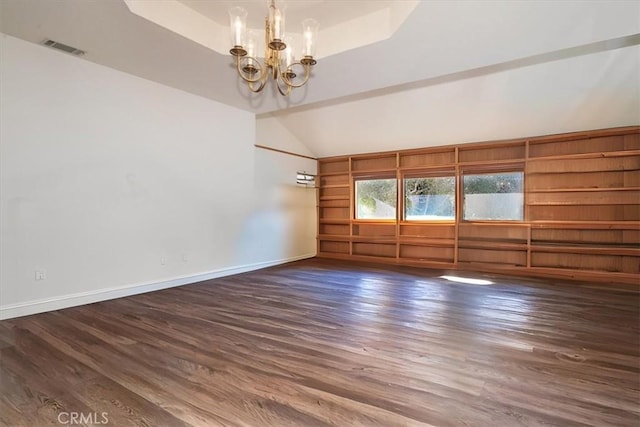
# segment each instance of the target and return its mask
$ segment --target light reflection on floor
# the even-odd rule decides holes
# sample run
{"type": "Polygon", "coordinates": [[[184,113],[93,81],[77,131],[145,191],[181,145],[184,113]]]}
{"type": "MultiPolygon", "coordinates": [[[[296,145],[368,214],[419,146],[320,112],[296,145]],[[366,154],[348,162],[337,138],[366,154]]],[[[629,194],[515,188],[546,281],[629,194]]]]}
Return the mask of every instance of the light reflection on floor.
{"type": "Polygon", "coordinates": [[[495,283],[488,280],[463,277],[457,276],[444,275],[439,277],[441,278],[458,283],[470,284],[475,285],[490,285],[495,283]]]}

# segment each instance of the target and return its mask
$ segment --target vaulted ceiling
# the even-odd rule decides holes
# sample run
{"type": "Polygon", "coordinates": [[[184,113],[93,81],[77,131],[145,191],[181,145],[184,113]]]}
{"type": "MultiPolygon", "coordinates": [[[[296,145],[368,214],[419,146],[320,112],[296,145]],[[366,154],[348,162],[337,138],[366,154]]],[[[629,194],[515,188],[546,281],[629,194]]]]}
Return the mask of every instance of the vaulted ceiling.
{"type": "Polygon", "coordinates": [[[393,11],[391,2],[289,0],[292,6],[287,28],[295,27],[293,20],[307,12],[325,19],[325,49],[308,84],[284,99],[270,86],[261,94],[250,94],[237,76],[232,58],[213,49],[228,42],[228,36],[211,32],[214,42],[207,42],[208,27],[223,26],[227,16],[220,4],[234,2],[161,0],[156,2],[184,12],[186,7],[198,22],[201,38],[176,30],[181,25],[188,29],[197,28],[183,18],[170,29],[132,12],[129,7],[141,0],[60,0],[4,0],[0,1],[1,32],[36,43],[49,38],[86,51],[85,59],[258,114],[258,121],[276,121],[317,156],[324,156],[519,137],[599,128],[640,124],[640,1],[419,1],[411,7],[393,11]],[[340,34],[365,41],[350,49],[336,48],[341,42],[340,34]]]}

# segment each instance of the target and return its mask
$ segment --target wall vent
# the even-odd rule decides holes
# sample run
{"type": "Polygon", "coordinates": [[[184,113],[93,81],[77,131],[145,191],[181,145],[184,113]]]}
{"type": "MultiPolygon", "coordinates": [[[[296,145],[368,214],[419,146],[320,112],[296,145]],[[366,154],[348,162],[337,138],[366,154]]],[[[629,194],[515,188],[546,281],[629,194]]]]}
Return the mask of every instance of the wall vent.
{"type": "Polygon", "coordinates": [[[47,39],[42,44],[46,46],[54,48],[77,56],[83,56],[86,52],[84,51],[53,40],[47,39]]]}

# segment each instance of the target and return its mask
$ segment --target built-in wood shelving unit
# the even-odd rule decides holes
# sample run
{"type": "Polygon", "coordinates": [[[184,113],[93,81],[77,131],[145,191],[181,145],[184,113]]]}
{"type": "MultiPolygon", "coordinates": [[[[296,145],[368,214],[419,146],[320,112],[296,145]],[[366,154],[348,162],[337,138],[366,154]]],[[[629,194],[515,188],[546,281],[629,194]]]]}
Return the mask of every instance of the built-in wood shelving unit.
{"type": "Polygon", "coordinates": [[[319,159],[318,236],[318,256],[449,269],[457,268],[563,278],[571,278],[640,284],[640,126],[512,140],[319,159]],[[365,177],[394,177],[400,180],[413,174],[446,174],[457,177],[456,220],[436,222],[403,221],[401,217],[403,197],[398,195],[398,219],[390,221],[354,220],[354,179],[365,177]],[[461,178],[463,174],[496,171],[508,168],[525,171],[524,221],[462,221],[461,178]]]}

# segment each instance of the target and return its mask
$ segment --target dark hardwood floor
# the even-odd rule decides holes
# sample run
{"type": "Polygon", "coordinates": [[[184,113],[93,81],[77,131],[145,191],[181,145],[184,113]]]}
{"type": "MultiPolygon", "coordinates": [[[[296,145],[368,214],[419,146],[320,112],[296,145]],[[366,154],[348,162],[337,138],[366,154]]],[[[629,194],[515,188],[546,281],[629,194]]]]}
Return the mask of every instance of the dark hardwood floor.
{"type": "Polygon", "coordinates": [[[77,422],[125,426],[239,425],[250,426],[380,425],[385,426],[513,426],[544,425],[640,426],[640,299],[637,288],[603,285],[567,284],[509,278],[491,278],[496,284],[485,286],[455,283],[439,278],[440,271],[375,266],[314,259],[188,286],[0,322],[0,425],[27,426],[70,424],[73,413],[77,422]]]}

